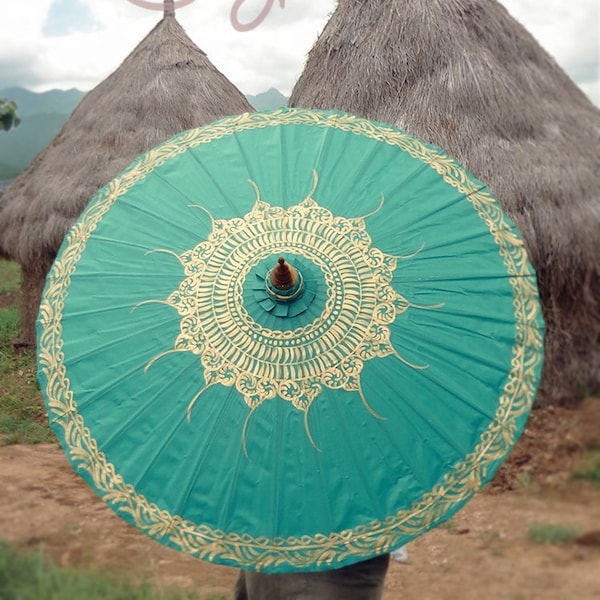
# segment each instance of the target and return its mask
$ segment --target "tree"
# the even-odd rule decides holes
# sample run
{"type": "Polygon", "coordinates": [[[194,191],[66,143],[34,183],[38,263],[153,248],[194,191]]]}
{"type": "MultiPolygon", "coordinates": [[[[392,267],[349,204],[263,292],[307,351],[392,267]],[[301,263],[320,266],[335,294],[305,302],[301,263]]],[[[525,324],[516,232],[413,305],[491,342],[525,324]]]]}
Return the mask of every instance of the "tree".
{"type": "Polygon", "coordinates": [[[16,113],[17,105],[12,101],[4,99],[0,99],[0,128],[7,132],[13,127],[19,126],[20,120],[16,113]]]}

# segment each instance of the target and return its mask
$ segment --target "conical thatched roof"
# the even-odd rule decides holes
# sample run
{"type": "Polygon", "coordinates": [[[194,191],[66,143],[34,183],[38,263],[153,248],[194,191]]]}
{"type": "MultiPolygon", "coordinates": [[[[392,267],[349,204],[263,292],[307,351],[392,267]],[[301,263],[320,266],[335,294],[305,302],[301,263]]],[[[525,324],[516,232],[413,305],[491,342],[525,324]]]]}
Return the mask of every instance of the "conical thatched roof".
{"type": "Polygon", "coordinates": [[[537,273],[547,329],[544,370],[540,394],[547,401],[575,400],[583,386],[600,390],[600,112],[524,28],[496,0],[341,0],[308,56],[305,68],[290,96],[289,106],[339,109],[395,125],[447,151],[488,185],[521,231],[537,273]]]}
{"type": "Polygon", "coordinates": [[[24,290],[30,305],[22,310],[23,336],[27,343],[32,343],[33,327],[43,280],[67,231],[97,191],[131,163],[138,156],[179,132],[207,123],[231,114],[239,114],[253,110],[243,94],[210,62],[205,53],[191,41],[171,12],[165,12],[165,16],[112,74],[84,97],[56,137],[13,182],[0,201],[0,256],[18,261],[23,267],[25,281],[24,290]],[[34,314],[28,317],[23,312],[34,314]]]}
{"type": "Polygon", "coordinates": [[[174,17],[169,16],[162,19],[124,61],[119,68],[84,97],[62,129],[46,149],[36,156],[30,165],[9,187],[0,204],[0,246],[6,255],[22,264],[29,264],[57,251],[66,232],[98,189],[113,178],[139,155],[179,132],[229,115],[253,110],[243,94],[210,62],[205,53],[192,42],[174,17]]]}

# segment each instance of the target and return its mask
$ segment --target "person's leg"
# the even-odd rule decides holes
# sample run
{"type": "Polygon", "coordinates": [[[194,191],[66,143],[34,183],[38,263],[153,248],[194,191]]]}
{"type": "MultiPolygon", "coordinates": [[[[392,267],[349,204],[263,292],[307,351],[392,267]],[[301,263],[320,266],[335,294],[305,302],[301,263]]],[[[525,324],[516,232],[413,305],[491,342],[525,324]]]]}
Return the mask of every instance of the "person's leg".
{"type": "Polygon", "coordinates": [[[277,574],[269,574],[250,572],[245,572],[245,581],[248,600],[381,600],[385,578],[389,565],[390,555],[386,554],[375,558],[338,569],[320,572],[277,574]]]}
{"type": "Polygon", "coordinates": [[[248,600],[307,600],[313,598],[320,598],[320,596],[313,596],[310,592],[310,573],[263,574],[265,573],[246,572],[246,582],[248,594],[248,600]]]}
{"type": "Polygon", "coordinates": [[[245,572],[242,570],[239,571],[238,577],[236,581],[234,593],[234,600],[249,600],[249,598],[247,590],[245,572]]]}
{"type": "Polygon", "coordinates": [[[391,555],[386,554],[375,558],[335,570],[316,573],[316,577],[311,580],[318,592],[311,596],[312,599],[321,598],[328,600],[381,600],[383,592],[385,579],[388,569],[391,555]]]}

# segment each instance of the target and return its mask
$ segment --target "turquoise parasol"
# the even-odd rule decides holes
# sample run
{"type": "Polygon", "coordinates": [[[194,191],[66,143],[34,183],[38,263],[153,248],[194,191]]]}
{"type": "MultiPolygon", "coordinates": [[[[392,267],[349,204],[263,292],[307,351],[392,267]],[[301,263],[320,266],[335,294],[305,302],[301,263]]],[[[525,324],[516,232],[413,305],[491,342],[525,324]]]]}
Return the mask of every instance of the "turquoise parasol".
{"type": "Polygon", "coordinates": [[[535,397],[542,361],[543,329],[535,276],[518,233],[487,188],[443,152],[393,127],[340,112],[284,109],[234,116],[178,135],[144,155],[97,193],[66,238],[48,277],[38,319],[38,372],[51,423],[75,469],[120,516],[160,542],[194,556],[227,565],[270,572],[311,571],[341,567],[393,550],[453,516],[493,475],[520,436],[535,397]]]}

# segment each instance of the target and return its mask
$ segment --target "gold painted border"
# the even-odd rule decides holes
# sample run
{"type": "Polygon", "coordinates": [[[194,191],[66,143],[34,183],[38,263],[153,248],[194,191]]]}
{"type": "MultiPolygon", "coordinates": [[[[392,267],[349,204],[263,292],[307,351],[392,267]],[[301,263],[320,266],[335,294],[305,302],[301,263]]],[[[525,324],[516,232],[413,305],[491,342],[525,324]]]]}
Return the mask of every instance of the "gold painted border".
{"type": "Polygon", "coordinates": [[[535,279],[522,242],[497,203],[460,165],[440,151],[399,130],[343,113],[297,109],[282,109],[268,113],[250,113],[226,118],[216,123],[180,134],[137,159],[131,167],[100,190],[68,235],[48,277],[39,316],[38,367],[45,380],[44,390],[51,421],[62,428],[65,448],[75,469],[87,472],[100,496],[117,512],[130,519],[145,533],[183,552],[203,559],[255,569],[304,570],[335,567],[385,552],[424,532],[458,509],[481,487],[494,465],[510,451],[518,436],[517,419],[529,411],[534,400],[538,381],[537,371],[542,359],[543,334],[535,279]],[[493,419],[476,446],[443,480],[409,508],[376,522],[344,531],[307,536],[272,539],[217,530],[187,521],[160,508],[140,494],[118,474],[116,467],[108,462],[79,412],[64,362],[62,332],[62,314],[72,275],[90,237],[98,224],[117,199],[158,166],[187,150],[237,132],[289,124],[335,128],[395,146],[427,164],[470,202],[493,236],[506,267],[513,293],[515,335],[510,372],[493,419]]]}

